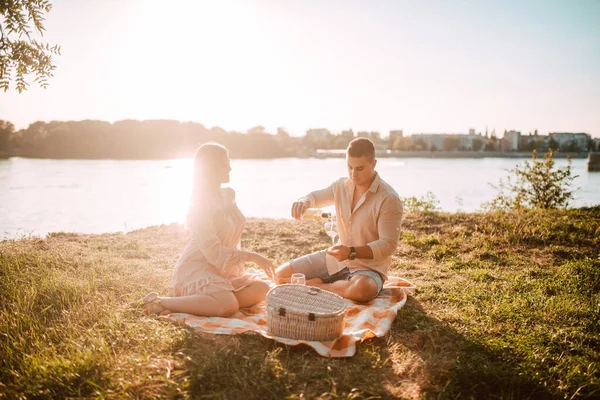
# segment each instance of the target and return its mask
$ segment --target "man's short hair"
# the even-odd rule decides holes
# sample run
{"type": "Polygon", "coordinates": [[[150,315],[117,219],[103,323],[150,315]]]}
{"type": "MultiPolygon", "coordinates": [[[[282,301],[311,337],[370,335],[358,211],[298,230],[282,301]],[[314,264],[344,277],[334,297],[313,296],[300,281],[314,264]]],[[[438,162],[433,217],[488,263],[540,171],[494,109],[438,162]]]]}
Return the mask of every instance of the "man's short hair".
{"type": "Polygon", "coordinates": [[[347,151],[348,156],[353,157],[358,157],[367,156],[371,160],[375,159],[375,150],[373,142],[366,138],[360,137],[351,141],[348,146],[347,151]]]}

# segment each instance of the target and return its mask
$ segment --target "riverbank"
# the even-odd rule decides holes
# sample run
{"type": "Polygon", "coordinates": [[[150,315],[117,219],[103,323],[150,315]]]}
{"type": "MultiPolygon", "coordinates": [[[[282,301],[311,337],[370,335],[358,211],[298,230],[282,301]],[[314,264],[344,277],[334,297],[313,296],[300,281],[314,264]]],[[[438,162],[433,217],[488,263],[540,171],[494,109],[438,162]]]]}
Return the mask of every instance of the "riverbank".
{"type": "MultiPolygon", "coordinates": [[[[532,152],[503,152],[481,151],[477,152],[471,151],[454,151],[450,152],[442,151],[409,151],[387,150],[376,150],[376,158],[424,158],[447,159],[472,159],[495,158],[507,158],[511,159],[528,158],[532,158],[532,152]]],[[[253,157],[241,157],[231,156],[232,159],[256,159],[263,160],[287,158],[344,158],[346,153],[346,149],[319,149],[312,151],[305,150],[291,151],[285,154],[277,155],[262,155],[258,154],[253,157]]],[[[68,157],[34,156],[27,154],[0,152],[0,159],[8,159],[14,157],[36,159],[75,160],[119,160],[123,161],[130,160],[163,160],[172,159],[176,157],[154,157],[150,156],[146,157],[105,157],[100,155],[96,157],[68,157]]],[[[589,152],[555,152],[553,158],[558,159],[572,158],[575,159],[588,159],[589,152]]]]}
{"type": "MultiPolygon", "coordinates": [[[[458,159],[462,158],[467,159],[498,158],[532,158],[532,152],[515,152],[467,151],[410,151],[388,150],[376,150],[376,158],[415,158],[458,159]]],[[[345,158],[345,150],[327,150],[319,149],[312,156],[319,158],[338,157],[345,158]]],[[[563,159],[568,157],[581,159],[588,158],[588,152],[557,152],[553,154],[555,159],[563,159]]],[[[539,153],[540,157],[544,153],[539,153]]]]}
{"type": "MultiPolygon", "coordinates": [[[[387,337],[359,343],[356,356],[350,359],[324,359],[305,347],[286,347],[256,335],[224,336],[196,333],[187,328],[145,316],[126,305],[151,290],[166,293],[172,268],[188,237],[180,225],[157,226],[124,234],[82,235],[55,232],[44,239],[35,238],[0,242],[0,394],[10,397],[95,397],[126,398],[203,397],[212,398],[393,398],[591,398],[600,394],[600,307],[600,207],[566,211],[514,213],[407,214],[401,240],[393,261],[393,273],[416,283],[419,293],[402,308],[387,337]]],[[[327,246],[329,239],[317,223],[249,218],[241,246],[263,253],[277,263],[327,246]]]]}

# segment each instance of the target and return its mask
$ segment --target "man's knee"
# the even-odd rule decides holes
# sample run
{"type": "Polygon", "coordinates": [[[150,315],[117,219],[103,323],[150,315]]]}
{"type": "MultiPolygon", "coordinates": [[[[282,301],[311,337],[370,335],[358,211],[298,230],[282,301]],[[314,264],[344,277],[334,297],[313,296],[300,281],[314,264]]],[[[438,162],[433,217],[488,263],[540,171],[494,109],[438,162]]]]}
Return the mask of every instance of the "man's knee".
{"type": "Polygon", "coordinates": [[[368,276],[362,275],[354,275],[350,280],[351,283],[348,298],[355,301],[362,302],[367,302],[373,300],[377,296],[378,292],[378,288],[377,284],[374,279],[368,276]]]}
{"type": "Polygon", "coordinates": [[[276,269],[275,274],[275,282],[278,284],[282,283],[281,280],[285,280],[291,277],[291,275],[296,272],[295,271],[290,263],[289,262],[284,264],[283,264],[276,269]]]}

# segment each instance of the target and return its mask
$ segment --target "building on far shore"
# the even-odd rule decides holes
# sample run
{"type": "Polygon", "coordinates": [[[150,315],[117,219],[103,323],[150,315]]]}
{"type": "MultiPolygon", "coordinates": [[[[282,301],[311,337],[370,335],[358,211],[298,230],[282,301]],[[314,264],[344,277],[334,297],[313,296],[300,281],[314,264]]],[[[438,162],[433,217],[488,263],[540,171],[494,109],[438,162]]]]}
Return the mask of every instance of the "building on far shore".
{"type": "MultiPolygon", "coordinates": [[[[479,140],[483,143],[482,135],[480,134],[476,134],[474,129],[469,129],[469,133],[465,135],[458,135],[461,142],[460,148],[467,150],[472,151],[474,148],[473,144],[475,140],[479,140]]],[[[483,150],[483,145],[482,148],[483,150]]]]}
{"type": "Polygon", "coordinates": [[[502,139],[501,146],[502,151],[518,151],[521,139],[521,133],[517,131],[512,130],[508,131],[505,131],[504,135],[502,139]]]}
{"type": "Polygon", "coordinates": [[[352,129],[348,129],[350,130],[344,130],[341,132],[341,136],[344,138],[354,139],[354,133],[352,129]]]}
{"type": "Polygon", "coordinates": [[[560,150],[571,151],[584,151],[588,150],[589,143],[591,140],[591,135],[586,133],[553,132],[549,134],[551,139],[557,143],[560,150]]]}
{"type": "Polygon", "coordinates": [[[403,130],[390,130],[389,133],[389,139],[392,144],[398,137],[403,137],[403,130]]]}
{"type": "Polygon", "coordinates": [[[329,130],[327,129],[322,128],[319,128],[315,129],[308,129],[306,132],[306,136],[311,139],[322,140],[326,140],[330,138],[331,134],[329,130]]]}
{"type": "Polygon", "coordinates": [[[474,129],[469,129],[469,134],[459,133],[421,133],[412,135],[413,143],[425,150],[436,151],[451,150],[472,151],[474,147],[473,143],[476,140],[480,140],[483,144],[483,140],[481,134],[476,134],[474,129]]]}
{"type": "Polygon", "coordinates": [[[357,137],[360,137],[367,138],[373,141],[376,141],[381,139],[381,136],[379,132],[375,131],[360,131],[357,133],[357,137]]]}
{"type": "Polygon", "coordinates": [[[550,139],[548,135],[539,135],[536,129],[532,135],[531,132],[527,135],[521,135],[519,150],[528,152],[534,150],[544,152],[548,150],[550,143],[550,139]]]}
{"type": "Polygon", "coordinates": [[[420,133],[411,135],[412,142],[415,146],[415,150],[443,150],[443,145],[446,134],[426,133],[420,133]]]}
{"type": "Polygon", "coordinates": [[[473,128],[469,128],[467,133],[417,133],[405,136],[403,130],[390,130],[388,136],[382,138],[379,132],[362,130],[355,134],[352,129],[344,130],[337,134],[332,134],[328,129],[320,128],[306,130],[306,137],[312,148],[319,149],[343,149],[354,137],[365,137],[373,141],[377,150],[423,151],[434,152],[492,152],[511,153],[522,152],[529,153],[533,150],[540,152],[547,152],[550,148],[570,153],[590,150],[600,152],[600,138],[592,139],[590,134],[584,133],[554,132],[547,135],[538,134],[536,129],[534,133],[524,134],[515,130],[505,130],[503,137],[496,137],[494,130],[489,138],[486,130],[485,136],[478,132],[473,128]]]}

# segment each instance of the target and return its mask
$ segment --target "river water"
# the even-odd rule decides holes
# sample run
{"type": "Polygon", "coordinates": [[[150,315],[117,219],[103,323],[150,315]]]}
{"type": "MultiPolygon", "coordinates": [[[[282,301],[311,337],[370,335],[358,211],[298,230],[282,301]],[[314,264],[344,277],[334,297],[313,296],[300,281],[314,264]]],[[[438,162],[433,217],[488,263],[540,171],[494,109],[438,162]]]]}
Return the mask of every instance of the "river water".
{"type": "MultiPolygon", "coordinates": [[[[0,238],[12,238],[27,235],[44,235],[50,232],[102,233],[133,230],[149,226],[184,221],[189,198],[192,166],[192,159],[155,160],[65,160],[15,158],[0,160],[0,238]]],[[[390,183],[402,197],[423,196],[428,192],[434,192],[443,211],[478,211],[483,203],[492,199],[496,191],[489,185],[508,175],[506,170],[527,159],[491,158],[474,159],[380,158],[376,167],[383,179],[390,183]]],[[[291,202],[307,192],[325,187],[335,179],[346,174],[345,158],[283,158],[267,160],[232,159],[231,186],[236,190],[238,206],[249,217],[289,218],[291,202]]],[[[588,173],[586,159],[573,159],[572,164],[577,177],[574,186],[580,188],[576,193],[575,206],[600,204],[600,172],[588,173]]],[[[557,165],[564,165],[567,160],[557,160],[557,165]]]]}

